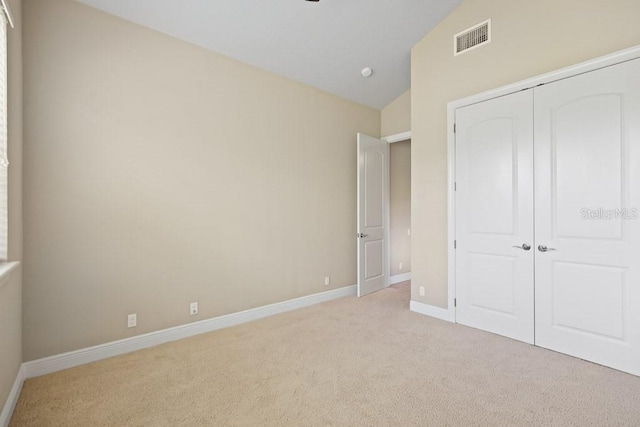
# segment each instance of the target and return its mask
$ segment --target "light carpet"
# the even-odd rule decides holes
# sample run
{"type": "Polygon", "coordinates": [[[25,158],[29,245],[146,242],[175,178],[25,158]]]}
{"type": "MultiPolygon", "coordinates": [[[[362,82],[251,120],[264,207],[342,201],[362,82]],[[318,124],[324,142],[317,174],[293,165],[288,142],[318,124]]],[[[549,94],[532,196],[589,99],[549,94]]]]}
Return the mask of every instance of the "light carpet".
{"type": "Polygon", "coordinates": [[[26,381],[10,426],[195,426],[199,425],[280,426],[551,425],[640,425],[640,378],[509,339],[409,312],[409,287],[406,283],[360,299],[354,297],[338,300],[33,379],[26,381]]]}

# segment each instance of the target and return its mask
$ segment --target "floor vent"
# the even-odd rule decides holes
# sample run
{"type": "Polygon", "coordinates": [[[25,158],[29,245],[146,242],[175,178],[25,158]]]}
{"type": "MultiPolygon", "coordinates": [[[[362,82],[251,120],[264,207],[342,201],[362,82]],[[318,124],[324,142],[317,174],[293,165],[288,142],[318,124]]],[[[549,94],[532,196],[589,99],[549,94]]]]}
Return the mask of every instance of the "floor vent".
{"type": "Polygon", "coordinates": [[[488,43],[491,41],[491,20],[488,20],[481,23],[459,33],[454,36],[454,56],[458,55],[488,43]]]}

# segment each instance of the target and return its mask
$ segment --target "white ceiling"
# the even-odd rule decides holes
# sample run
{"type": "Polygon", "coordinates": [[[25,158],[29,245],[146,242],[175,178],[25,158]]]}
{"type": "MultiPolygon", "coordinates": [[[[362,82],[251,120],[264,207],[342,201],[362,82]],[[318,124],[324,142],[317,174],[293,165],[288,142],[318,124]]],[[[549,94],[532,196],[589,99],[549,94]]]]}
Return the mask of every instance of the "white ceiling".
{"type": "Polygon", "coordinates": [[[81,2],[120,17],[239,60],[378,109],[383,108],[410,87],[410,48],[454,9],[463,0],[320,0],[318,3],[296,0],[78,0],[81,2]],[[364,67],[372,67],[375,73],[367,80],[359,74],[364,67]]]}

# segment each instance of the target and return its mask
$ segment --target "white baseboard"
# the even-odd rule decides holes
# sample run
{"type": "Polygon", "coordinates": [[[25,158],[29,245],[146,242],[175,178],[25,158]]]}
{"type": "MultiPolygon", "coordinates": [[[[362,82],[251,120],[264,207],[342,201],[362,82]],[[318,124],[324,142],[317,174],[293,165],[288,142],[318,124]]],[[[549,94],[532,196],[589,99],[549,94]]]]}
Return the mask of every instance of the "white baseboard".
{"type": "Polygon", "coordinates": [[[175,327],[99,345],[48,357],[23,364],[24,378],[31,378],[78,366],[111,357],[128,353],[161,344],[240,324],[332,300],[348,296],[356,295],[356,285],[353,285],[337,289],[243,311],[175,327]]]}
{"type": "Polygon", "coordinates": [[[17,375],[12,388],[8,397],[0,414],[0,427],[7,427],[10,421],[14,410],[19,398],[25,378],[24,363],[18,371],[17,375]]]}
{"type": "Polygon", "coordinates": [[[406,281],[411,280],[411,271],[407,273],[391,276],[389,278],[389,285],[392,285],[406,281]]]}
{"type": "Polygon", "coordinates": [[[411,300],[410,303],[410,310],[414,312],[443,320],[450,322],[455,322],[454,313],[448,309],[443,308],[422,303],[411,300]]]}

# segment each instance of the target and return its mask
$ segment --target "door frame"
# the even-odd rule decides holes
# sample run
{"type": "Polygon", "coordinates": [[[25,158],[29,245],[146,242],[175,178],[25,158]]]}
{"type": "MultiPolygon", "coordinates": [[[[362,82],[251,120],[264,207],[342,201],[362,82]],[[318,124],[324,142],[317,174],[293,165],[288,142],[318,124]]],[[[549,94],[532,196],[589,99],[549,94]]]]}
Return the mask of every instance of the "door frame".
{"type": "Polygon", "coordinates": [[[628,61],[640,58],[640,45],[570,66],[548,73],[467,97],[447,103],[447,194],[448,200],[447,204],[448,276],[447,284],[448,288],[448,305],[446,309],[427,305],[431,310],[424,310],[425,314],[432,313],[441,313],[446,310],[446,315],[436,317],[455,323],[456,319],[455,299],[456,295],[456,269],[455,256],[456,226],[455,219],[456,215],[455,194],[456,159],[455,154],[455,115],[456,109],[478,103],[563,79],[628,61]]]}
{"type": "MultiPolygon", "coordinates": [[[[411,272],[401,274],[393,276],[390,275],[391,269],[391,256],[390,233],[391,233],[390,226],[390,191],[388,191],[386,197],[385,203],[386,213],[386,224],[385,224],[387,232],[386,239],[386,268],[388,273],[386,286],[388,286],[405,281],[411,280],[411,272]]],[[[380,138],[381,140],[390,144],[400,142],[406,141],[411,139],[411,130],[380,138]]],[[[388,162],[390,162],[390,156],[389,154],[388,162]]],[[[389,165],[389,173],[390,171],[390,163],[389,165]]]]}

